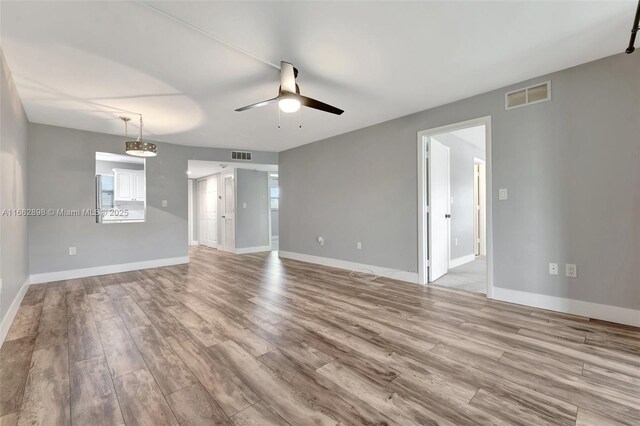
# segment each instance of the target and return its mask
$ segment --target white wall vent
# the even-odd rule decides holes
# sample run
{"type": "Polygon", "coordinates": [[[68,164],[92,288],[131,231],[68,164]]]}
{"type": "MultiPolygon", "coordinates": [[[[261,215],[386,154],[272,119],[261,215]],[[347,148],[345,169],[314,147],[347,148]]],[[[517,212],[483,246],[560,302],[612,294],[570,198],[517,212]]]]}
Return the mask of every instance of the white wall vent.
{"type": "Polygon", "coordinates": [[[551,81],[537,84],[520,89],[509,92],[505,94],[505,109],[507,110],[550,100],[551,96],[551,81]]]}
{"type": "Polygon", "coordinates": [[[236,151],[232,151],[231,154],[231,159],[233,160],[252,161],[252,153],[250,152],[236,151]]]}

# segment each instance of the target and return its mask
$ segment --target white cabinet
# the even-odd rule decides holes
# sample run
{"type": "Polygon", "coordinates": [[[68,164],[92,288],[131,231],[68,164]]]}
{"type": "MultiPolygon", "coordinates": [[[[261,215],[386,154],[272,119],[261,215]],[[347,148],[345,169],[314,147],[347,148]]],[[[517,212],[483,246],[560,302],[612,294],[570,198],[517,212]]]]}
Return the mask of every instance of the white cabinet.
{"type": "Polygon", "coordinates": [[[145,201],[146,194],[145,175],[144,171],[129,170],[123,169],[114,169],[114,199],[117,201],[145,201]]]}
{"type": "Polygon", "coordinates": [[[144,201],[146,196],[145,176],[144,172],[134,172],[133,177],[133,199],[137,201],[144,201]]]}

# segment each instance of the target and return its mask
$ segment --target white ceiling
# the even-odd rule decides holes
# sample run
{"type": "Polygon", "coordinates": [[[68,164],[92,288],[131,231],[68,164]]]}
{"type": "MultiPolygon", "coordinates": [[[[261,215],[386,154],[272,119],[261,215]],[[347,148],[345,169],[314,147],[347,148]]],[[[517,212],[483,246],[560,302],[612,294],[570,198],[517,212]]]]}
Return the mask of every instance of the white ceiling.
{"type": "Polygon", "coordinates": [[[192,179],[197,179],[199,178],[234,169],[246,169],[273,172],[278,172],[278,165],[256,164],[251,164],[211,161],[189,160],[188,163],[188,177],[192,179]]]}
{"type": "Polygon", "coordinates": [[[342,117],[307,109],[302,110],[302,129],[298,128],[298,115],[283,115],[282,128],[277,129],[277,105],[240,113],[233,112],[235,108],[275,96],[278,86],[278,71],[264,63],[151,10],[142,3],[97,1],[75,2],[0,2],[2,46],[30,121],[113,134],[122,134],[117,108],[144,113],[146,135],[155,140],[188,145],[279,151],[449,102],[623,51],[627,43],[636,5],[635,0],[619,2],[521,2],[517,1],[421,2],[154,2],[155,6],[269,62],[290,61],[300,69],[298,80],[302,93],[346,110],[342,117]]]}

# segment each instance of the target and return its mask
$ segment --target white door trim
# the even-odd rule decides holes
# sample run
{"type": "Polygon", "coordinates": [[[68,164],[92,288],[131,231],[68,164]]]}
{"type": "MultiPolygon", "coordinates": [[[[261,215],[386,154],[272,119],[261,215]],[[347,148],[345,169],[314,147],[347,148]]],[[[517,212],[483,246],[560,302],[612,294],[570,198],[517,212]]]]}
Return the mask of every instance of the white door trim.
{"type": "Polygon", "coordinates": [[[426,183],[427,169],[427,142],[430,136],[474,126],[485,125],[486,132],[485,136],[486,142],[486,167],[485,171],[486,187],[486,224],[487,228],[486,237],[487,267],[487,298],[493,298],[493,251],[492,194],[491,125],[491,115],[475,119],[421,131],[417,132],[418,189],[418,267],[419,283],[426,285],[428,277],[427,270],[428,240],[425,232],[428,228],[427,215],[427,187],[426,183]]]}
{"type": "MultiPolygon", "coordinates": [[[[486,255],[486,250],[487,222],[486,218],[487,212],[487,199],[485,195],[485,200],[481,204],[481,209],[482,225],[480,231],[482,237],[481,240],[481,246],[480,255],[486,255]]],[[[487,174],[486,161],[477,157],[474,157],[474,164],[480,164],[484,166],[484,181],[481,181],[484,187],[479,189],[481,193],[484,189],[485,194],[488,194],[487,187],[487,180],[486,176],[487,174]]]]}

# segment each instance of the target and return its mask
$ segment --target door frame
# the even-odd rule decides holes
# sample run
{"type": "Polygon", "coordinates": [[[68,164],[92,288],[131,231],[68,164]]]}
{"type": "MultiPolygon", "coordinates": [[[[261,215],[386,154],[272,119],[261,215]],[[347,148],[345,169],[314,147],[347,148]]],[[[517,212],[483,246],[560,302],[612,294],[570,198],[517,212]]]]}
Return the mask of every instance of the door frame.
{"type": "Polygon", "coordinates": [[[491,133],[491,115],[425,130],[417,131],[418,192],[418,283],[428,285],[428,239],[426,233],[428,229],[428,209],[427,202],[428,198],[426,181],[427,175],[427,147],[430,136],[480,125],[485,125],[486,163],[485,171],[486,187],[486,196],[485,200],[486,210],[486,230],[487,282],[487,298],[493,298],[493,234],[492,211],[492,166],[491,153],[492,144],[491,133]]]}
{"type": "Polygon", "coordinates": [[[486,213],[487,207],[486,196],[487,192],[486,175],[486,161],[483,159],[474,156],[474,166],[477,164],[484,166],[482,168],[484,172],[484,183],[481,175],[481,182],[484,186],[484,188],[478,187],[479,193],[481,194],[483,188],[485,194],[484,201],[481,196],[479,199],[481,206],[480,212],[481,216],[481,225],[479,229],[479,233],[481,237],[480,248],[480,255],[486,256],[486,240],[487,230],[486,213]]]}

